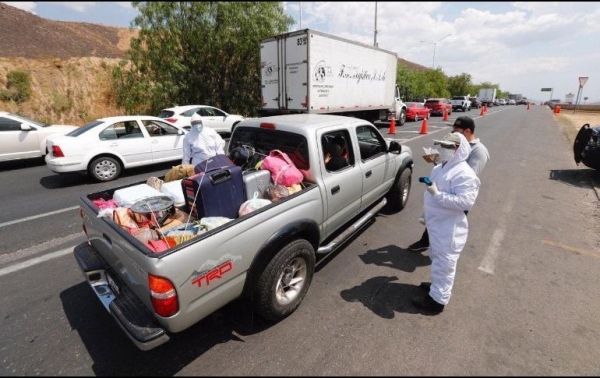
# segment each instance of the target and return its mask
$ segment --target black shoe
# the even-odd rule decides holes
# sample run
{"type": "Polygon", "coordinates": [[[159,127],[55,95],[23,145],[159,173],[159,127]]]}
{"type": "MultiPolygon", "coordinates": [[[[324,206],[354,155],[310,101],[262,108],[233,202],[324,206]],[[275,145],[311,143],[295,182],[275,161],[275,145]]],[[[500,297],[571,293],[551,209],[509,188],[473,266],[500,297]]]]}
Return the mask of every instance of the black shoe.
{"type": "Polygon", "coordinates": [[[420,282],[422,283],[418,286],[422,289],[428,292],[429,292],[431,286],[431,282],[420,282]]]}
{"type": "Polygon", "coordinates": [[[443,312],[445,306],[437,302],[432,298],[428,295],[422,297],[417,297],[413,298],[411,302],[417,307],[421,309],[426,310],[431,313],[438,314],[443,312]]]}
{"type": "Polygon", "coordinates": [[[410,251],[419,252],[427,250],[429,247],[429,243],[421,240],[418,241],[408,246],[408,248],[410,251]]]}

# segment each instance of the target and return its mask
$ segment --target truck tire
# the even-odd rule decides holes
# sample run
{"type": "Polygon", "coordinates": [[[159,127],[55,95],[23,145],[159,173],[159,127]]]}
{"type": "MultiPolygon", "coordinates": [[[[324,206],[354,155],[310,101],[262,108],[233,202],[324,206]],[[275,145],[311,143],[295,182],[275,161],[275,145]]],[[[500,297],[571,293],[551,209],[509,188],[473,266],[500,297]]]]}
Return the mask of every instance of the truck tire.
{"type": "Polygon", "coordinates": [[[407,203],[410,192],[411,187],[412,175],[412,170],[409,168],[405,168],[399,175],[398,173],[396,180],[388,193],[386,197],[387,201],[388,201],[386,206],[393,212],[399,212],[405,208],[407,203]]]}
{"type": "Polygon", "coordinates": [[[404,109],[402,109],[400,113],[400,116],[398,120],[397,121],[398,125],[401,126],[405,124],[406,118],[406,110],[404,109]]]}
{"type": "Polygon", "coordinates": [[[112,157],[108,156],[102,156],[95,159],[89,164],[88,169],[88,173],[96,180],[102,182],[112,181],[120,176],[122,168],[120,162],[116,159],[112,157]]]}
{"type": "Polygon", "coordinates": [[[286,245],[269,263],[259,278],[253,300],[256,312],[262,317],[271,321],[280,321],[295,311],[305,297],[312,280],[315,264],[315,254],[312,245],[304,239],[297,239],[286,245]]]}

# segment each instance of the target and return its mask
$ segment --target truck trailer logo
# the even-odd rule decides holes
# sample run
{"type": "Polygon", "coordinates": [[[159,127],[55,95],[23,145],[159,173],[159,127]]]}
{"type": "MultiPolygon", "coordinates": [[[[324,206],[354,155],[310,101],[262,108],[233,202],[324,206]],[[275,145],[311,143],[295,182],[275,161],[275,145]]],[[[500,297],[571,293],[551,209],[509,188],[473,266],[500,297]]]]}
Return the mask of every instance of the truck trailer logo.
{"type": "Polygon", "coordinates": [[[338,76],[344,79],[352,79],[356,80],[357,85],[361,80],[368,81],[385,81],[386,75],[386,71],[384,70],[380,71],[376,70],[369,71],[365,69],[352,65],[348,65],[342,64],[340,68],[338,76]]]}
{"type": "Polygon", "coordinates": [[[272,63],[268,63],[262,62],[262,64],[261,64],[264,71],[264,75],[267,77],[271,77],[273,75],[274,71],[274,66],[272,63]]]}
{"type": "Polygon", "coordinates": [[[313,72],[314,80],[317,82],[324,82],[326,77],[331,76],[332,76],[332,74],[331,67],[326,65],[325,61],[321,59],[315,66],[313,72]]]}

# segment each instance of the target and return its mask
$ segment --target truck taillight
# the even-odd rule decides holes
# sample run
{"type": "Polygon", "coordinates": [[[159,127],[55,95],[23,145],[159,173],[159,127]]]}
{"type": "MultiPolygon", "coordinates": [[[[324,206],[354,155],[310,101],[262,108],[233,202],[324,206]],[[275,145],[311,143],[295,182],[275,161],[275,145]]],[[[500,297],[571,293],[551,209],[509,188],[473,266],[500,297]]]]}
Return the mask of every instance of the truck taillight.
{"type": "Polygon", "coordinates": [[[55,157],[64,157],[64,155],[62,151],[59,146],[53,145],[52,148],[52,155],[55,157]]]}
{"type": "Polygon", "coordinates": [[[148,277],[151,300],[155,313],[163,317],[168,317],[177,313],[179,309],[177,294],[174,285],[167,279],[149,274],[148,277]]]}

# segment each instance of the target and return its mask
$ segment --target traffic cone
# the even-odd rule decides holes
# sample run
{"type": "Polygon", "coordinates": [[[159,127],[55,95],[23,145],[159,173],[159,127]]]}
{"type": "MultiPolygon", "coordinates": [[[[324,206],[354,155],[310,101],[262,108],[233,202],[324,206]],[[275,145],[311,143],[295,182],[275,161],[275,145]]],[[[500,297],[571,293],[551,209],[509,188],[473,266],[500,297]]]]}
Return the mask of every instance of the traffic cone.
{"type": "Polygon", "coordinates": [[[528,102],[527,106],[527,110],[531,109],[530,108],[530,104],[528,102]]]}
{"type": "Polygon", "coordinates": [[[485,113],[485,106],[486,105],[482,106],[480,112],[480,116],[483,117],[485,113]]]}
{"type": "Polygon", "coordinates": [[[391,121],[390,125],[389,134],[394,134],[396,133],[395,126],[395,118],[392,118],[391,121]]]}
{"type": "Polygon", "coordinates": [[[427,119],[424,119],[422,123],[421,130],[420,129],[420,134],[426,134],[428,133],[427,128],[427,119]]]}
{"type": "Polygon", "coordinates": [[[445,111],[444,110],[443,121],[447,121],[448,119],[448,113],[449,112],[445,111]]]}

